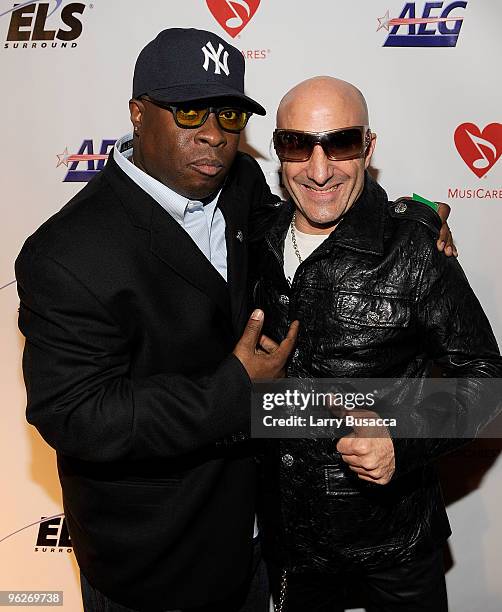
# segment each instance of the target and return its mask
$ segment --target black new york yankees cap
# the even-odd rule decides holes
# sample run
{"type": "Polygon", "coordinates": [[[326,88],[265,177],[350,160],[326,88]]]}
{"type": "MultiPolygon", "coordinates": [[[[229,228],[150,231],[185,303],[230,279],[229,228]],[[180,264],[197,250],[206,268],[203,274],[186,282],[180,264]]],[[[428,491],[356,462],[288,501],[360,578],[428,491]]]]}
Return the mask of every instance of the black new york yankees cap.
{"type": "Polygon", "coordinates": [[[133,98],[138,98],[145,94],[155,100],[173,104],[219,97],[227,97],[238,102],[240,107],[260,115],[265,115],[266,111],[261,105],[244,94],[244,85],[245,63],[241,52],[212,32],[195,29],[172,28],[161,31],[155,39],[148,43],[140,53],[136,62],[133,81],[133,98]]]}

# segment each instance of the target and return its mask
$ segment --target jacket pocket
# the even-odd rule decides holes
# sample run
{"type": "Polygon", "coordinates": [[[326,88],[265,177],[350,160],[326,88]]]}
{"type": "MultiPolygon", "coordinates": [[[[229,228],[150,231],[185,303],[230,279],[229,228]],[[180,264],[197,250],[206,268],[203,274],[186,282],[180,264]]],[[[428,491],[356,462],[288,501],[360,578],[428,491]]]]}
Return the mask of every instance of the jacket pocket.
{"type": "Polygon", "coordinates": [[[184,478],[178,477],[169,477],[146,479],[147,478],[130,478],[106,482],[106,484],[114,486],[122,487],[145,488],[152,488],[179,487],[182,483],[184,478]]]}
{"type": "Polygon", "coordinates": [[[337,318],[343,321],[372,328],[403,328],[408,326],[410,322],[411,312],[410,300],[404,298],[385,295],[380,295],[360,293],[354,293],[341,291],[338,296],[336,304],[336,308],[337,318]]]}
{"type": "Polygon", "coordinates": [[[361,495],[360,489],[355,485],[360,483],[362,481],[357,482],[357,475],[354,479],[354,486],[350,481],[352,476],[346,474],[339,464],[328,464],[323,466],[322,470],[323,470],[325,494],[329,496],[346,497],[361,495]]]}

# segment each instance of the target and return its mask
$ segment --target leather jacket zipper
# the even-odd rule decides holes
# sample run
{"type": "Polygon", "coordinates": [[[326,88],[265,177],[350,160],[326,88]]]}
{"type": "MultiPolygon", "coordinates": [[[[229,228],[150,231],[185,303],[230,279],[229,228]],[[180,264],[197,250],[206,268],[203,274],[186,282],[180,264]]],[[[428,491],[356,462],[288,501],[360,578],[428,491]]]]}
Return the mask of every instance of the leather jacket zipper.
{"type": "Polygon", "coordinates": [[[281,580],[279,598],[277,605],[274,603],[275,612],[284,612],[284,606],[286,598],[287,588],[287,569],[283,569],[281,575],[281,580]]]}
{"type": "Polygon", "coordinates": [[[284,258],[282,254],[277,250],[270,240],[269,236],[265,236],[265,240],[270,250],[278,261],[283,279],[285,284],[289,289],[291,286],[284,274],[284,258]]]}
{"type": "Polygon", "coordinates": [[[281,266],[281,269],[284,265],[284,259],[283,257],[276,248],[275,248],[270,240],[268,234],[265,238],[267,244],[281,266]]]}
{"type": "Polygon", "coordinates": [[[327,254],[324,252],[317,253],[309,255],[306,259],[299,264],[296,270],[293,278],[290,284],[284,275],[284,257],[275,247],[272,243],[268,235],[265,235],[265,241],[269,248],[274,255],[278,262],[284,279],[287,285],[291,288],[293,288],[299,271],[304,265],[306,262],[311,263],[319,259],[321,259],[327,254]]]}
{"type": "Polygon", "coordinates": [[[265,240],[269,248],[276,258],[280,266],[281,272],[286,285],[290,288],[292,288],[299,269],[303,266],[305,262],[300,263],[290,284],[286,278],[284,274],[284,257],[275,247],[270,240],[269,236],[265,236],[265,240]]]}

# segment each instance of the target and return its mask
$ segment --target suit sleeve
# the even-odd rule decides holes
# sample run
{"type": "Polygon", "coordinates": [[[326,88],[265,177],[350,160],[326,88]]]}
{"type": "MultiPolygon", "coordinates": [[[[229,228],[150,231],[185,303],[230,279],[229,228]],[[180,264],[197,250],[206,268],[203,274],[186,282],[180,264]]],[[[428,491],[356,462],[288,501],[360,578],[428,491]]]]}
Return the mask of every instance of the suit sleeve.
{"type": "Polygon", "coordinates": [[[397,476],[429,462],[469,441],[500,412],[501,408],[496,379],[502,378],[502,360],[491,326],[457,259],[446,257],[435,249],[431,248],[425,265],[419,294],[417,315],[420,335],[423,339],[423,353],[439,367],[443,377],[455,380],[455,393],[444,393],[428,398],[415,414],[415,425],[429,434],[425,439],[394,439],[397,476]]]}
{"type": "Polygon", "coordinates": [[[27,420],[36,427],[47,442],[59,452],[85,460],[103,462],[128,458],[175,457],[213,443],[234,432],[249,430],[250,380],[240,361],[231,353],[210,376],[194,379],[176,374],[163,373],[141,378],[131,375],[131,342],[121,330],[113,316],[88,289],[63,265],[25,246],[15,263],[20,299],[19,326],[26,339],[23,357],[23,370],[27,392],[27,420]]]}

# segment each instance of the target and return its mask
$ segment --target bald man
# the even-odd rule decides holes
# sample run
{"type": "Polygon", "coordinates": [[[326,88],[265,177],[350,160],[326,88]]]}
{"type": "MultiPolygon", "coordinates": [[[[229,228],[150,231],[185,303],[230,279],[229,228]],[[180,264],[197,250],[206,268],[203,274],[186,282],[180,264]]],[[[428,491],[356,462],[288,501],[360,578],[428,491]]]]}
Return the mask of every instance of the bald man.
{"type": "MultiPolygon", "coordinates": [[[[273,226],[251,254],[256,302],[265,312],[265,333],[278,341],[286,332],[291,319],[301,321],[296,352],[289,364],[288,376],[303,378],[430,378],[432,365],[439,366],[446,376],[462,378],[501,377],[502,361],[491,328],[456,259],[442,256],[436,246],[441,222],[433,208],[402,199],[393,203],[367,172],[377,141],[369,125],[368,110],[362,93],[349,83],[329,77],[318,77],[299,84],[284,97],[279,106],[273,144],[282,163],[282,177],[290,197],[273,226]]],[[[463,441],[443,439],[393,439],[385,428],[379,437],[367,438],[358,430],[338,439],[282,440],[266,458],[262,521],[278,612],[333,612],[343,610],[352,591],[363,597],[367,612],[444,612],[448,609],[441,550],[450,530],[433,461],[463,441]]]]}

